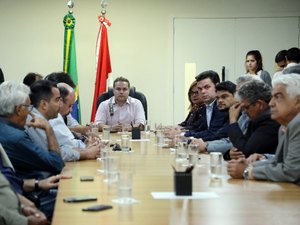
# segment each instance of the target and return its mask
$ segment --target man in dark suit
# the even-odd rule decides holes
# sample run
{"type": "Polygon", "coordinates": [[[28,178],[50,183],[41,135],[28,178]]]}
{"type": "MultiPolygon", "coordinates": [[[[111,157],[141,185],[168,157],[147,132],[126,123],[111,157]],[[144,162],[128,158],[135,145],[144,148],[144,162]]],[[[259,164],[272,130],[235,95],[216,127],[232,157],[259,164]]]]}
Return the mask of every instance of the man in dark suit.
{"type": "Polygon", "coordinates": [[[238,117],[238,113],[231,114],[228,136],[234,147],[223,155],[225,160],[235,159],[243,157],[247,157],[254,153],[270,154],[274,154],[275,152],[278,141],[278,132],[279,124],[271,118],[270,106],[268,105],[271,99],[271,87],[260,81],[250,81],[241,86],[237,95],[239,102],[231,108],[231,112],[235,110],[239,112],[242,108],[250,120],[245,135],[242,131],[237,122],[231,122],[233,121],[237,121],[238,117]],[[233,118],[235,114],[236,118],[233,118]]]}
{"type": "Polygon", "coordinates": [[[215,72],[210,70],[201,73],[196,77],[197,83],[198,88],[204,103],[201,112],[202,116],[202,120],[199,127],[197,129],[188,131],[185,134],[185,136],[190,137],[201,138],[205,141],[209,141],[222,138],[227,136],[226,132],[222,135],[216,135],[220,129],[228,124],[228,111],[219,110],[217,106],[216,95],[216,85],[220,82],[219,75],[215,72]]]}
{"type": "MultiPolygon", "coordinates": [[[[272,98],[269,104],[271,109],[271,118],[282,124],[279,130],[279,138],[275,156],[271,157],[260,154],[256,154],[249,157],[248,160],[244,159],[232,160],[228,162],[227,170],[229,175],[234,178],[238,178],[264,180],[269,180],[279,182],[293,182],[300,186],[300,153],[299,149],[300,141],[300,90],[300,76],[297,74],[289,74],[276,78],[272,83],[273,89],[272,94],[272,98]]],[[[269,139],[264,141],[269,142],[269,139]]]]}

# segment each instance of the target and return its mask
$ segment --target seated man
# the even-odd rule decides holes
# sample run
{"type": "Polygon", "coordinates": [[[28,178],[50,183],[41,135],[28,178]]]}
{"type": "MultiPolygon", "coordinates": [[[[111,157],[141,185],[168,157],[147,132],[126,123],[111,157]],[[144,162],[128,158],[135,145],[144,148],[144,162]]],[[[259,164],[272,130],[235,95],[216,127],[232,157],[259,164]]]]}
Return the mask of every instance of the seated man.
{"type": "MultiPolygon", "coordinates": [[[[198,88],[202,97],[204,104],[201,110],[202,117],[202,121],[200,123],[199,127],[195,130],[186,131],[185,136],[188,137],[202,138],[204,141],[208,141],[217,139],[222,138],[220,135],[216,136],[216,132],[225,125],[228,124],[228,112],[221,111],[217,108],[216,95],[216,86],[220,81],[219,76],[216,72],[212,71],[206,71],[201,73],[196,77],[197,83],[198,88]]],[[[225,138],[228,135],[223,134],[225,138]]]]}
{"type": "Polygon", "coordinates": [[[97,110],[95,118],[95,123],[99,125],[99,131],[102,131],[103,125],[111,125],[111,132],[117,132],[122,131],[122,125],[132,125],[139,126],[142,131],[144,129],[145,121],[145,113],[141,102],[137,99],[133,98],[129,96],[130,83],[127,79],[122,77],[119,77],[113,81],[113,90],[114,96],[107,100],[101,103],[100,104],[97,110]]]}
{"type": "MultiPolygon", "coordinates": [[[[89,126],[85,126],[80,124],[79,123],[73,116],[70,112],[68,115],[64,116],[63,117],[66,124],[73,133],[75,133],[76,137],[82,138],[87,135],[89,135],[91,130],[89,126]],[[79,135],[84,135],[82,136],[79,135]]],[[[53,82],[57,84],[60,83],[65,83],[72,87],[74,90],[76,87],[76,86],[69,74],[64,72],[53,72],[45,77],[45,80],[48,80],[53,82]]],[[[73,108],[77,106],[73,105],[73,108]]]]}
{"type": "MultiPolygon", "coordinates": [[[[215,140],[209,141],[204,142],[201,138],[192,140],[192,143],[200,145],[199,146],[199,151],[202,152],[206,152],[218,151],[225,152],[233,146],[228,138],[224,138],[223,136],[228,136],[228,129],[229,125],[228,124],[226,125],[215,132],[215,136],[216,136],[215,140]],[[217,137],[220,136],[220,138],[217,137]]],[[[236,89],[236,85],[229,81],[225,81],[216,85],[216,92],[217,106],[220,111],[229,111],[229,108],[235,103],[236,103],[235,95],[236,89]]]]}
{"type": "Polygon", "coordinates": [[[275,157],[258,161],[249,164],[246,159],[232,160],[228,162],[227,170],[229,175],[234,178],[254,179],[261,180],[268,180],[278,182],[291,182],[300,185],[300,156],[299,152],[300,140],[300,76],[297,74],[289,74],[276,78],[272,83],[273,89],[272,94],[272,98],[269,104],[271,108],[271,118],[277,121],[281,124],[279,131],[279,140],[275,155],[275,157]]]}
{"type": "Polygon", "coordinates": [[[70,178],[70,177],[58,175],[52,176],[48,178],[42,180],[30,179],[22,179],[16,174],[14,169],[6,153],[1,144],[0,145],[0,171],[6,178],[9,182],[14,191],[20,196],[24,195],[30,197],[27,195],[34,196],[38,196],[34,198],[36,206],[43,212],[44,212],[48,219],[51,221],[52,216],[54,208],[55,200],[56,196],[54,192],[48,190],[58,187],[58,181],[62,178],[70,178]]]}
{"type": "Polygon", "coordinates": [[[24,130],[27,117],[32,108],[29,96],[30,90],[27,86],[21,83],[20,84],[9,81],[0,84],[0,141],[15,169],[17,174],[23,178],[33,178],[38,179],[47,177],[51,175],[55,175],[60,173],[64,166],[64,162],[61,157],[60,150],[53,131],[51,125],[46,121],[34,116],[32,120],[26,123],[31,126],[45,130],[48,142],[48,148],[45,150],[35,144],[24,130]]]}
{"type": "Polygon", "coordinates": [[[239,103],[232,109],[237,111],[235,118],[230,118],[229,138],[235,148],[228,151],[224,154],[224,159],[227,160],[239,157],[247,157],[254,153],[269,153],[271,154],[275,152],[278,141],[278,135],[277,135],[279,124],[275,121],[271,119],[270,107],[268,105],[271,98],[271,87],[262,82],[258,81],[253,81],[245,83],[239,90],[238,95],[239,103]],[[250,119],[245,135],[236,121],[238,120],[238,113],[242,108],[250,119]]]}
{"type": "MultiPolygon", "coordinates": [[[[61,150],[61,154],[64,161],[70,161],[88,159],[95,159],[100,154],[99,145],[92,145],[88,147],[80,140],[74,138],[74,137],[64,122],[62,115],[70,114],[75,97],[73,89],[68,85],[64,83],[59,83],[58,86],[50,81],[46,80],[42,80],[34,83],[31,87],[30,99],[34,108],[32,112],[36,117],[50,122],[61,150]]],[[[46,150],[48,143],[45,132],[40,129],[35,129],[30,127],[26,127],[26,131],[35,143],[46,150]]],[[[31,121],[31,115],[26,119],[31,121]]]]}
{"type": "MultiPolygon", "coordinates": [[[[200,149],[198,150],[201,152],[222,152],[223,154],[233,147],[232,143],[228,137],[220,139],[217,140],[204,142],[202,139],[196,139],[192,141],[197,144],[198,144],[200,149]]],[[[230,108],[229,113],[230,123],[233,123],[237,122],[242,132],[245,134],[247,130],[249,119],[247,115],[244,111],[240,112],[239,110],[235,110],[236,105],[232,105],[230,108]],[[239,115],[238,121],[236,121],[236,119],[239,115]]],[[[237,83],[236,89],[239,90],[241,86],[247,82],[255,80],[258,81],[263,81],[257,76],[253,76],[245,74],[240,76],[236,79],[236,85],[237,83]]]]}
{"type": "Polygon", "coordinates": [[[0,172],[0,219],[1,225],[45,225],[49,224],[44,214],[38,210],[32,205],[22,202],[24,198],[20,198],[11,188],[10,184],[0,172]]]}

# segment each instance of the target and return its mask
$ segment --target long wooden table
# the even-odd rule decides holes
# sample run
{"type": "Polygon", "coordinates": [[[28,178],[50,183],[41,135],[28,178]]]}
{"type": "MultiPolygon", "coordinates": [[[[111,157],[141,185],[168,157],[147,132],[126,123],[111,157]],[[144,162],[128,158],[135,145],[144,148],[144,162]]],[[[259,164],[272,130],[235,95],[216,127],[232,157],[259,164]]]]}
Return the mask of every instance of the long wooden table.
{"type": "Polygon", "coordinates": [[[117,186],[108,184],[103,182],[103,175],[96,171],[100,168],[100,162],[95,160],[72,162],[67,163],[62,173],[72,175],[73,179],[60,180],[58,193],[52,225],[71,225],[128,224],[133,225],[154,224],[158,225],[173,224],[183,225],[188,224],[227,225],[264,225],[268,224],[289,225],[300,224],[300,188],[296,185],[288,183],[277,183],[265,181],[249,181],[232,179],[226,174],[225,163],[223,171],[224,175],[220,180],[211,180],[209,176],[209,170],[208,155],[201,155],[200,166],[193,170],[193,192],[215,192],[219,198],[183,200],[157,200],[152,198],[151,192],[168,192],[173,191],[173,170],[171,166],[174,162],[175,154],[168,149],[155,147],[152,134],[151,141],[132,142],[132,153],[113,152],[120,157],[121,168],[129,167],[134,171],[133,184],[133,197],[141,202],[130,205],[121,205],[113,203],[112,199],[117,198],[117,186]],[[73,196],[82,196],[90,195],[98,197],[97,202],[68,203],[63,202],[63,198],[73,196]],[[82,212],[82,208],[97,204],[107,204],[112,205],[113,209],[97,212],[82,212]],[[93,182],[80,182],[80,176],[89,175],[95,176],[93,182]]]}

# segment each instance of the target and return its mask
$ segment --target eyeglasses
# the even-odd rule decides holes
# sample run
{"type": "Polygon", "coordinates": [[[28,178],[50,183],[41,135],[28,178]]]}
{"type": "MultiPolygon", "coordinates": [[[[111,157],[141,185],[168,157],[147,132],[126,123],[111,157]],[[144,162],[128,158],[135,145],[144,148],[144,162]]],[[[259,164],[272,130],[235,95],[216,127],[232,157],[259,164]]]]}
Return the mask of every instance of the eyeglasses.
{"type": "Polygon", "coordinates": [[[21,106],[27,107],[30,112],[32,111],[33,107],[33,105],[22,104],[21,106]]]}
{"type": "Polygon", "coordinates": [[[244,105],[241,107],[245,110],[249,110],[250,107],[255,105],[255,103],[250,103],[252,104],[244,105]]]}

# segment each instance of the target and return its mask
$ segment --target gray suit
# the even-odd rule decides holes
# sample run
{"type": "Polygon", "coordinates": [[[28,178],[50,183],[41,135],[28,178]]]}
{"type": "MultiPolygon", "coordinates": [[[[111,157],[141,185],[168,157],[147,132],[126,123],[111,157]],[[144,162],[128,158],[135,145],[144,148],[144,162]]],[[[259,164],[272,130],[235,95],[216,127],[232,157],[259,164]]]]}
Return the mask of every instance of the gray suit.
{"type": "Polygon", "coordinates": [[[298,115],[291,120],[288,125],[285,132],[283,126],[280,127],[279,132],[279,140],[275,156],[273,159],[266,160],[253,163],[253,175],[255,179],[268,180],[280,182],[291,182],[300,185],[300,125],[300,112],[298,115]]]}
{"type": "Polygon", "coordinates": [[[28,224],[28,220],[25,216],[21,215],[20,210],[21,212],[19,201],[17,196],[12,190],[9,183],[6,179],[2,174],[0,171],[0,224],[3,225],[26,225],[28,224]]]}

